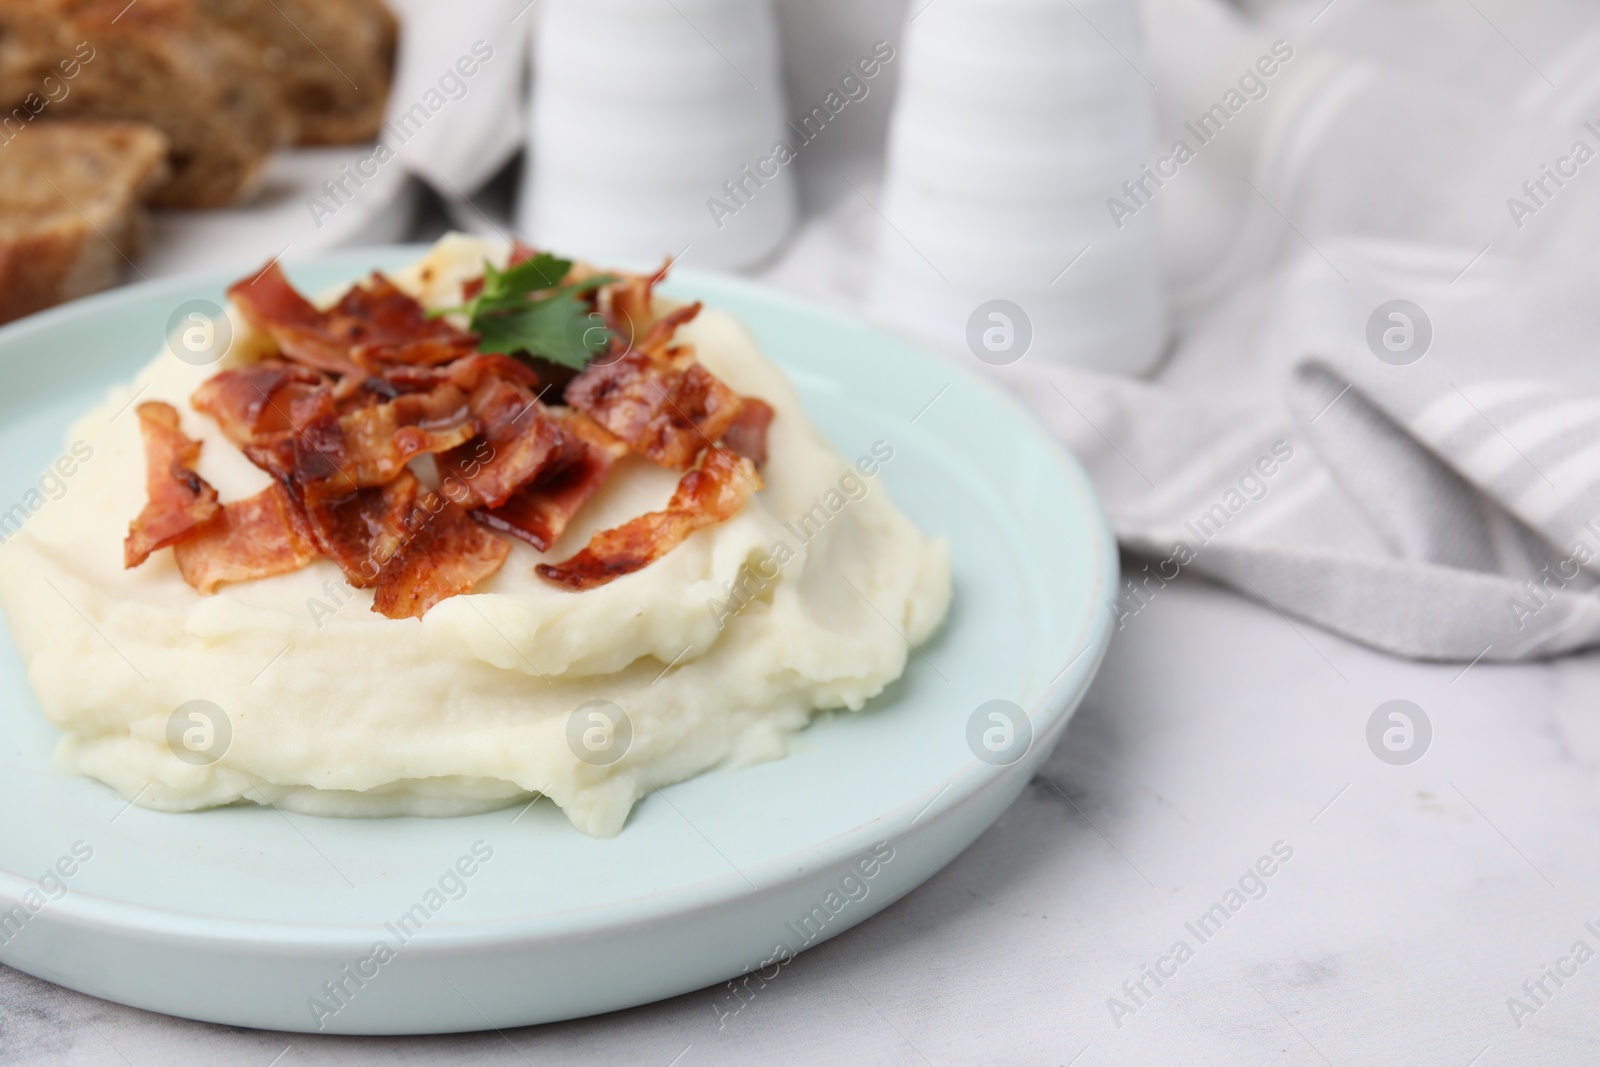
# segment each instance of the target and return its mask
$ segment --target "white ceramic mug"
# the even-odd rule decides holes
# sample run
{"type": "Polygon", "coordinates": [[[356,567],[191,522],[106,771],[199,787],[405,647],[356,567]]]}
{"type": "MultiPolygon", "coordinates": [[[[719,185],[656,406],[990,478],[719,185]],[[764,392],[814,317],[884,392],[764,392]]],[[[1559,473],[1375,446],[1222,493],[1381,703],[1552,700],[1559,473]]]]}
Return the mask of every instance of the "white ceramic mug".
{"type": "Polygon", "coordinates": [[[874,314],[997,365],[1025,358],[1130,374],[1143,373],[1158,361],[1166,343],[1167,323],[1154,196],[1129,215],[1111,211],[1107,201],[1124,196],[1123,183],[1144,180],[1143,167],[1155,159],[1152,89],[1144,72],[1135,0],[936,0],[914,11],[905,33],[899,97],[892,122],[885,182],[875,207],[885,218],[869,302],[874,314]]]}
{"type": "Polygon", "coordinates": [[[793,169],[771,157],[773,145],[783,137],[784,105],[775,22],[767,0],[544,0],[536,34],[531,139],[518,217],[518,231],[541,247],[610,262],[653,263],[666,254],[687,254],[691,264],[740,267],[758,261],[776,248],[795,221],[793,169]]]}

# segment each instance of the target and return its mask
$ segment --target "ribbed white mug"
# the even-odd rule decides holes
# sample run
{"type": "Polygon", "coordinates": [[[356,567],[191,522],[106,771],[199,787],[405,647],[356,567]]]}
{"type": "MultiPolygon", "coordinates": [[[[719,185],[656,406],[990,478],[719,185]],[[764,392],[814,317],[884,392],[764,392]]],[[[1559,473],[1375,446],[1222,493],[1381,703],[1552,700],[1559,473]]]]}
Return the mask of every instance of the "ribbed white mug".
{"type": "Polygon", "coordinates": [[[792,168],[773,158],[772,148],[783,136],[784,106],[776,27],[768,0],[544,0],[536,34],[530,147],[518,215],[518,231],[541,247],[612,262],[647,262],[688,249],[692,264],[743,267],[776,249],[795,220],[795,189],[792,168]]]}
{"type": "Polygon", "coordinates": [[[1155,157],[1152,91],[1142,64],[1137,6],[1133,0],[934,0],[913,14],[904,39],[900,89],[891,127],[885,182],[875,207],[884,217],[869,303],[875,314],[997,365],[1027,358],[1113,372],[1140,374],[1157,363],[1165,346],[1167,326],[1157,221],[1149,199],[1129,215],[1111,209],[1109,200],[1125,197],[1123,183],[1145,180],[1142,168],[1155,157]]]}

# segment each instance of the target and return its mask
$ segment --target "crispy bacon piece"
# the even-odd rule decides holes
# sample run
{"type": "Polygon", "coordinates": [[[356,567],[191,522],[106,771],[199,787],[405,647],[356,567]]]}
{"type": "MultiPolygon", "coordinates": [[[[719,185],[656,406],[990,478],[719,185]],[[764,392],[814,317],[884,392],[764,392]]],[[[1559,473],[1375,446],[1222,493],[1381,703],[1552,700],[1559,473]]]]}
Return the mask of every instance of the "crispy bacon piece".
{"type": "Polygon", "coordinates": [[[697,317],[703,306],[699,301],[673,309],[654,321],[637,339],[633,348],[659,362],[677,363],[683,360],[685,346],[673,346],[677,329],[697,317]]]}
{"type": "Polygon", "coordinates": [[[715,447],[707,449],[701,466],[683,476],[666,510],[644,514],[618,527],[596,533],[585,548],[561,564],[538,564],[535,572],[547,580],[576,592],[603,585],[618,577],[639,570],[663,556],[697,530],[726,520],[739,511],[752,492],[762,488],[759,476],[749,459],[715,447]]]}
{"type": "Polygon", "coordinates": [[[391,482],[339,496],[331,495],[326,483],[308,488],[305,510],[312,539],[341,569],[349,582],[359,588],[376,587],[373,610],[392,618],[418,617],[440,600],[469,591],[475,583],[496,572],[509,550],[509,545],[471,522],[462,509],[437,493],[423,494],[417,478],[407,469],[391,482]]]}
{"type": "Polygon", "coordinates": [[[340,442],[339,468],[347,483],[361,488],[384,483],[394,479],[412,458],[425,453],[444,453],[463,445],[478,432],[478,422],[470,412],[467,395],[448,382],[431,392],[402,395],[389,402],[353,411],[338,418],[340,442]]]}
{"type": "Polygon", "coordinates": [[[556,422],[527,389],[498,378],[485,378],[470,397],[470,409],[482,433],[482,440],[469,442],[438,457],[441,479],[456,478],[462,489],[451,493],[453,499],[467,509],[500,507],[519,487],[532,480],[561,455],[561,432],[556,422]]]}
{"type": "MultiPolygon", "coordinates": [[[[282,481],[301,486],[339,477],[345,462],[344,436],[330,396],[326,393],[314,399],[322,402],[309,410],[309,418],[292,430],[260,434],[255,443],[241,446],[244,453],[255,465],[282,481]]],[[[340,491],[353,490],[356,486],[352,478],[340,478],[340,491]]]]}
{"type": "Polygon", "coordinates": [[[241,446],[262,443],[268,435],[302,425],[320,413],[321,401],[316,399],[308,406],[305,401],[327,391],[322,376],[306,368],[276,360],[268,360],[253,365],[221,371],[202,384],[190,398],[191,406],[214,419],[231,442],[241,446]]]}
{"type": "Polygon", "coordinates": [[[540,385],[540,377],[535,371],[519,360],[511,356],[499,353],[476,353],[440,369],[448,380],[469,393],[478,387],[486,378],[495,376],[536,391],[540,385]]]}
{"type": "Polygon", "coordinates": [[[353,409],[337,416],[328,391],[300,398],[291,406],[292,422],[285,428],[259,432],[240,445],[253,463],[277,477],[303,484],[332,480],[336,491],[344,492],[390,481],[417,455],[450,451],[470,440],[479,428],[468,407],[468,397],[448,381],[430,392],[401,394],[391,401],[353,409]]]}
{"type": "Polygon", "coordinates": [[[228,295],[252,326],[273,338],[286,358],[306,366],[340,376],[347,392],[359,387],[367,373],[348,358],[349,346],[329,331],[326,316],[293,288],[277,262],[273,261],[259,273],[237,283],[228,290],[228,295]]]}
{"type": "Polygon", "coordinates": [[[723,434],[722,445],[729,450],[749,458],[758,469],[764,467],[767,459],[767,431],[775,413],[771,406],[758,398],[744,397],[742,406],[737,417],[723,434]]]}
{"type": "Polygon", "coordinates": [[[364,285],[352,286],[332,309],[322,312],[295,290],[275,261],[257,275],[237,283],[227,291],[251,325],[274,338],[286,359],[339,377],[333,391],[340,401],[354,397],[372,373],[387,364],[401,363],[427,366],[452,362],[472,354],[477,347],[474,335],[461,331],[442,319],[430,319],[421,305],[378,272],[364,285]]]}
{"type": "Polygon", "coordinates": [[[476,352],[476,337],[449,324],[444,318],[430,319],[425,309],[384,275],[376,271],[365,285],[353,285],[325,316],[325,330],[349,349],[351,359],[368,371],[379,371],[384,364],[398,363],[428,366],[452,362],[476,352]]]}
{"type": "Polygon", "coordinates": [[[389,484],[341,492],[326,482],[300,487],[302,506],[318,549],[338,565],[348,581],[358,589],[375,585],[384,567],[400,550],[411,534],[407,521],[415,523],[420,483],[409,470],[405,470],[389,484]]]}
{"type": "Polygon", "coordinates": [[[471,394],[486,378],[497,377],[536,391],[541,387],[541,376],[525,363],[508,355],[496,353],[475,353],[449,364],[431,367],[404,365],[384,368],[381,379],[369,379],[369,389],[374,381],[381,380],[397,394],[431,390],[446,381],[471,394]]]}
{"type": "Polygon", "coordinates": [[[566,398],[572,406],[586,413],[640,454],[669,469],[687,470],[701,450],[719,440],[739,414],[742,400],[701,365],[692,362],[681,368],[662,362],[641,351],[631,351],[610,364],[592,364],[567,387],[566,398]]]}
{"type": "Polygon", "coordinates": [[[650,329],[655,321],[653,309],[653,288],[667,276],[673,261],[669,255],[652,275],[625,275],[618,281],[602,287],[597,295],[597,307],[616,338],[621,350],[629,348],[650,329]]]}
{"type": "Polygon", "coordinates": [[[154,551],[175,543],[215,517],[219,510],[217,491],[194,472],[202,446],[181,432],[177,410],[165,402],[150,401],[140,404],[137,409],[145,454],[148,502],[129,529],[124,548],[125,569],[140,566],[154,551]]]}
{"type": "Polygon", "coordinates": [[[607,479],[617,459],[627,452],[627,446],[583,413],[571,412],[559,419],[563,453],[540,477],[516,490],[499,508],[473,510],[472,517],[490,528],[519,537],[545,552],[557,541],[573,517],[607,479]]]}
{"type": "Polygon", "coordinates": [[[203,595],[212,595],[220,584],[264,578],[295,571],[309,564],[318,554],[308,523],[284,486],[276,483],[251,498],[224,504],[217,520],[203,526],[174,545],[175,558],[183,579],[203,595]]]}
{"type": "Polygon", "coordinates": [[[509,552],[510,544],[474,523],[458,505],[447,503],[435,514],[425,514],[419,518],[412,534],[383,568],[376,584],[373,610],[391,619],[419,617],[441,600],[470,591],[475,584],[498,571],[509,552]]]}

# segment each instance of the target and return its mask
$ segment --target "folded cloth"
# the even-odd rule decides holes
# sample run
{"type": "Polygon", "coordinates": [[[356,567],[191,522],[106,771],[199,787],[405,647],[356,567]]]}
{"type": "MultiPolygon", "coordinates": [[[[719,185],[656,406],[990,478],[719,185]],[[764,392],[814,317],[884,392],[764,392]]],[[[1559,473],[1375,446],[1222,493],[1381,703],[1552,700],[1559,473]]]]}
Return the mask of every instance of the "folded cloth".
{"type": "Polygon", "coordinates": [[[1574,142],[1600,143],[1600,15],[1593,6],[1542,2],[1517,9],[1515,31],[1549,47],[1536,68],[1484,17],[1447,0],[1394,4],[1387,0],[1283,1],[1280,18],[1252,22],[1221,0],[1142,0],[1161,117],[1158,142],[1168,156],[1179,140],[1195,152],[1151,197],[1162,218],[1169,285],[1180,330],[1194,326],[1242,283],[1288,254],[1341,237],[1366,236],[1455,244],[1531,260],[1591,243],[1600,230],[1600,199],[1574,190],[1593,168],[1575,163],[1574,142]]]}
{"type": "Polygon", "coordinates": [[[1280,610],[1381,649],[1433,660],[1510,660],[1557,654],[1600,642],[1600,384],[1593,351],[1600,334],[1600,306],[1582,296],[1600,285],[1593,257],[1535,267],[1484,256],[1463,274],[1473,249],[1332,241],[1304,254],[1281,278],[1245,286],[1188,339],[1160,383],[1135,382],[1020,363],[1003,376],[1086,462],[1123,546],[1150,561],[1131,569],[1110,609],[1123,629],[1181,572],[1209,575],[1280,610]]]}

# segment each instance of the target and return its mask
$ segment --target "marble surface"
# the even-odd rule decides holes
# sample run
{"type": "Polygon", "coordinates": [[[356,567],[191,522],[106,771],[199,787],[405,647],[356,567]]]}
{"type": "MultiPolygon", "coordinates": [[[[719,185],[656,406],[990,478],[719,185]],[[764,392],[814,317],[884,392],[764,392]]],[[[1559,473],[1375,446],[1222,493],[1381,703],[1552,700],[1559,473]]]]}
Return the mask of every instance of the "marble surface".
{"type": "Polygon", "coordinates": [[[1599,654],[1530,666],[1430,665],[1400,661],[1348,643],[1207,584],[1180,578],[1121,631],[1088,698],[1046,767],[1004,817],[946,870],[877,917],[808,952],[740,1009],[723,986],[605,1017],[501,1033],[403,1039],[352,1039],[244,1031],[171,1019],[73,994],[10,970],[0,970],[0,1062],[39,1064],[639,1063],[681,1067],[715,1063],[1050,1064],[1435,1064],[1451,1067],[1600,1062],[1600,959],[1562,964],[1577,975],[1525,992],[1580,941],[1600,950],[1600,861],[1588,843],[1600,820],[1599,654]],[[1427,753],[1408,767],[1385,764],[1367,748],[1366,721],[1381,702],[1411,699],[1434,725],[1427,753]],[[1188,928],[1279,842],[1280,862],[1203,943],[1188,928]],[[1137,1005],[1126,991],[1182,939],[1193,953],[1159,988],[1147,977],[1137,1005]],[[1506,1001],[1514,996],[1534,1010],[1514,1020],[1506,1001]]]}

